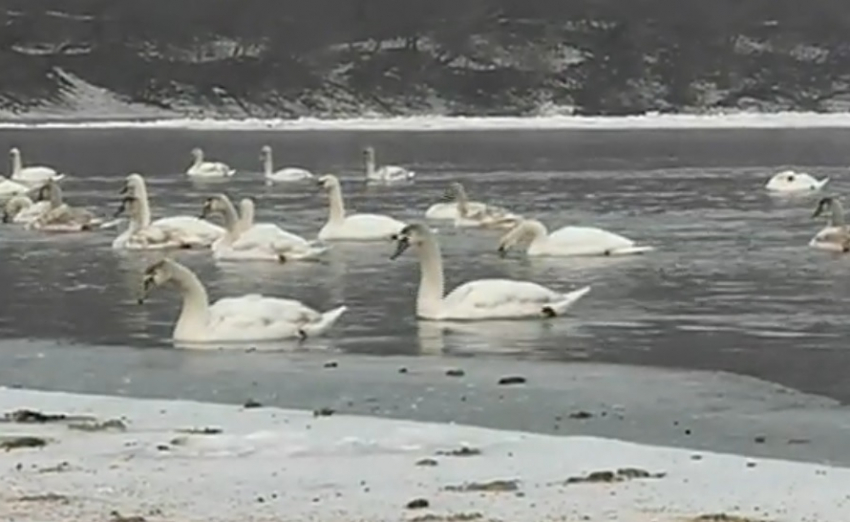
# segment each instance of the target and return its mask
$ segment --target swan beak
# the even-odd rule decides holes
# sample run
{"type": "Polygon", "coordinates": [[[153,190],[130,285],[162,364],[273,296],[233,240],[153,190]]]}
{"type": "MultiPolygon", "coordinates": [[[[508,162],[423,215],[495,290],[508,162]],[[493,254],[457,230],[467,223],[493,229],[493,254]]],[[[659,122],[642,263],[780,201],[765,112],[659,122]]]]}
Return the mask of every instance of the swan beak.
{"type": "Polygon", "coordinates": [[[396,241],[396,249],[390,257],[391,260],[395,260],[405,252],[409,248],[410,244],[409,239],[405,236],[395,236],[394,238],[396,241]]]}
{"type": "Polygon", "coordinates": [[[119,192],[120,195],[125,195],[129,192],[129,188],[128,185],[125,184],[121,189],[119,192]]]}
{"type": "Polygon", "coordinates": [[[138,304],[143,304],[152,287],[154,286],[154,282],[153,277],[149,276],[145,276],[142,282],[142,292],[141,296],[137,300],[138,304]]]}
{"type": "Polygon", "coordinates": [[[3,223],[10,223],[11,221],[11,217],[9,213],[4,211],[2,219],[3,223]]]}
{"type": "Polygon", "coordinates": [[[505,258],[507,256],[508,250],[504,245],[500,245],[498,248],[498,254],[501,258],[505,258]]]}

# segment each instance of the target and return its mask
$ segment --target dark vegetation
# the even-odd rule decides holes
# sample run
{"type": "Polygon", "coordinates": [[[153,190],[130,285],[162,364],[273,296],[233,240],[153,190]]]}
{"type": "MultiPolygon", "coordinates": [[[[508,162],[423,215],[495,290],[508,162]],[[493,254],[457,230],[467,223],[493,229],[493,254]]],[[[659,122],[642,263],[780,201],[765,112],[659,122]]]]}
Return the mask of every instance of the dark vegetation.
{"type": "Polygon", "coordinates": [[[262,116],[340,116],[365,113],[530,114],[552,107],[574,107],[575,113],[601,115],[714,110],[720,108],[831,110],[850,90],[850,5],[844,0],[425,0],[1,0],[0,13],[0,109],[18,112],[61,102],[72,93],[75,77],[110,91],[123,100],[179,111],[262,116]]]}

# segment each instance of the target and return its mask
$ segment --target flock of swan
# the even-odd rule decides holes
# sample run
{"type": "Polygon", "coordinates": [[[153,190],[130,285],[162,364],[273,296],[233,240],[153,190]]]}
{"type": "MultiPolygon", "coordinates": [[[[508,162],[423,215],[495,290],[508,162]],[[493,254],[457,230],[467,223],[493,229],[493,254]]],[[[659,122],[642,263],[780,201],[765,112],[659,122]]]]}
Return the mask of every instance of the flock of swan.
{"type": "MultiPolygon", "coordinates": [[[[389,258],[396,259],[409,250],[415,253],[420,263],[420,281],[415,303],[416,314],[420,319],[471,321],[502,319],[544,319],[562,316],[591,289],[587,286],[568,291],[546,287],[534,282],[499,278],[469,281],[446,294],[443,263],[437,231],[422,223],[406,223],[385,214],[347,213],[340,179],[331,174],[317,176],[299,166],[274,170],[271,147],[261,148],[265,180],[273,182],[312,182],[328,196],[328,218],[312,240],[287,231],[274,223],[255,223],[256,203],[249,197],[235,203],[224,193],[210,195],[203,202],[198,216],[180,215],[153,219],[145,178],[136,172],[127,176],[119,192],[120,204],[114,216],[99,216],[86,209],[65,203],[59,183],[65,176],[46,166],[22,166],[20,150],[11,149],[12,171],[10,178],[0,177],[0,197],[5,198],[2,221],[42,232],[86,231],[118,227],[126,218],[128,224],[111,243],[114,250],[139,250],[208,249],[214,259],[238,261],[301,262],[321,260],[336,242],[392,242],[396,245],[389,258]],[[210,221],[218,217],[222,225],[210,221]]],[[[222,298],[212,303],[202,282],[189,268],[166,256],[146,267],[142,278],[141,304],[155,288],[171,283],[182,295],[183,304],[172,334],[174,341],[204,347],[235,343],[308,338],[326,333],[348,309],[343,305],[322,313],[297,300],[253,294],[222,298]]],[[[608,231],[593,227],[565,226],[550,232],[542,222],[481,201],[470,200],[461,182],[448,185],[443,201],[432,204],[423,214],[424,221],[452,223],[455,227],[502,231],[496,251],[504,257],[511,248],[523,246],[527,256],[612,256],[642,254],[655,249],[608,231]]],[[[820,198],[814,216],[829,212],[829,223],[809,243],[814,247],[843,252],[850,250],[850,230],[844,223],[843,209],[837,198],[820,198]]],[[[766,185],[768,191],[784,193],[814,192],[823,188],[830,179],[817,180],[805,173],[786,171],[774,175],[766,185]]],[[[375,150],[369,146],[364,151],[366,181],[411,181],[416,174],[404,167],[375,165],[375,150]]],[[[200,148],[192,150],[194,161],[185,174],[193,178],[230,178],[236,171],[223,162],[206,161],[200,148]]]]}

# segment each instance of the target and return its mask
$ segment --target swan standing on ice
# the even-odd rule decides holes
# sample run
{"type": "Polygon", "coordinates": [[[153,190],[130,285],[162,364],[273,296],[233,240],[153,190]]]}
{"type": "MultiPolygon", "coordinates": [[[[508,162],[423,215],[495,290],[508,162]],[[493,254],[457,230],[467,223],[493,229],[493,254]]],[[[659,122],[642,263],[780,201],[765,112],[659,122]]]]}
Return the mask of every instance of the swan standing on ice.
{"type": "Polygon", "coordinates": [[[36,219],[25,225],[29,228],[51,232],[70,232],[87,231],[99,228],[104,224],[104,220],[85,208],[77,207],[72,207],[64,203],[61,188],[54,180],[49,179],[45,185],[39,190],[38,201],[48,201],[50,208],[36,219]]]}
{"type": "Polygon", "coordinates": [[[483,320],[494,319],[549,318],[562,315],[577,301],[591,290],[589,286],[567,293],[558,292],[532,282],[503,279],[483,279],[464,283],[444,297],[444,278],[441,254],[437,239],[427,227],[417,224],[413,224],[405,227],[396,237],[396,249],[390,258],[394,260],[412,246],[419,258],[421,275],[416,305],[416,314],[419,318],[434,320],[483,320]]]}
{"type": "Polygon", "coordinates": [[[142,294],[138,301],[141,305],[153,288],[172,282],[182,295],[183,302],[181,311],[172,334],[174,341],[193,343],[212,343],[245,342],[298,338],[302,339],[320,335],[328,330],[348,308],[343,306],[321,313],[296,300],[251,294],[239,297],[222,298],[210,305],[206,289],[196,275],[186,267],[170,259],[164,259],[149,266],[144,273],[142,285],[142,294]]]}
{"type": "Polygon", "coordinates": [[[41,185],[49,180],[58,181],[64,178],[65,174],[59,174],[55,169],[44,166],[35,166],[23,167],[22,162],[21,153],[18,148],[14,147],[10,149],[10,154],[12,165],[12,170],[11,179],[23,183],[30,185],[41,185]]]}
{"type": "Polygon", "coordinates": [[[818,217],[827,210],[830,210],[827,225],[812,238],[809,244],[810,247],[831,251],[845,253],[850,251],[850,231],[845,221],[843,205],[838,199],[831,197],[824,197],[819,202],[812,216],[814,218],[818,217]]]}
{"type": "Polygon", "coordinates": [[[186,173],[189,177],[196,178],[224,178],[234,176],[235,170],[230,168],[228,165],[222,162],[215,162],[205,161],[203,150],[199,147],[192,149],[192,155],[194,159],[193,163],[189,168],[186,173]]]}
{"type": "Polygon", "coordinates": [[[451,202],[440,203],[436,203],[430,206],[426,211],[425,216],[428,219],[441,220],[457,220],[460,214],[459,209],[462,204],[468,212],[477,213],[482,212],[486,209],[487,205],[481,202],[474,201],[470,201],[463,185],[459,182],[451,182],[443,198],[451,202]]]}
{"type": "Polygon", "coordinates": [[[527,256],[608,256],[636,254],[654,250],[651,246],[639,246],[633,241],[617,234],[593,227],[566,226],[549,233],[545,225],[540,221],[533,219],[527,219],[519,222],[515,227],[502,237],[499,243],[498,251],[503,258],[512,246],[527,240],[529,244],[527,248],[527,256]]]}
{"type": "Polygon", "coordinates": [[[288,167],[275,171],[273,165],[273,155],[271,147],[268,144],[262,147],[260,157],[263,163],[264,175],[266,181],[270,183],[281,182],[295,182],[313,179],[313,174],[308,170],[298,167],[288,167]]]}
{"type": "Polygon", "coordinates": [[[232,203],[226,195],[220,194],[206,199],[200,217],[205,218],[214,214],[221,214],[224,218],[227,230],[226,236],[212,244],[213,255],[216,259],[229,260],[267,260],[283,262],[294,260],[315,260],[329,249],[317,242],[309,241],[300,236],[290,233],[271,223],[254,223],[255,205],[249,197],[240,201],[240,215],[238,215],[232,203]]]}
{"type": "Polygon", "coordinates": [[[51,202],[46,200],[42,201],[34,202],[27,196],[23,195],[17,195],[8,200],[4,205],[3,218],[3,223],[9,223],[28,224],[36,220],[51,209],[51,202]]]}
{"type": "Polygon", "coordinates": [[[337,177],[331,174],[327,174],[318,178],[318,185],[327,191],[329,199],[329,215],[327,223],[322,227],[318,234],[318,239],[322,240],[373,241],[388,240],[406,226],[406,224],[388,216],[377,214],[354,214],[346,216],[340,183],[337,177]]]}
{"type": "Polygon", "coordinates": [[[373,147],[369,146],[364,148],[363,152],[364,156],[367,181],[380,182],[388,182],[412,180],[415,176],[415,172],[409,170],[403,167],[391,165],[376,167],[375,151],[373,147]]]}
{"type": "Polygon", "coordinates": [[[142,244],[150,244],[152,248],[164,248],[159,244],[164,244],[175,238],[179,238],[180,244],[189,244],[196,247],[208,247],[215,241],[224,236],[226,232],[224,228],[194,216],[184,215],[165,217],[152,221],[148,192],[144,178],[139,173],[132,173],[126,177],[125,183],[120,192],[133,197],[138,201],[131,205],[138,206],[136,218],[131,214],[131,226],[112,243],[114,248],[129,248],[128,244],[140,249],[142,244]],[[131,240],[135,236],[139,241],[131,240]],[[143,230],[145,234],[139,235],[143,230]]]}
{"type": "Polygon", "coordinates": [[[789,193],[810,192],[820,190],[830,181],[829,177],[818,180],[806,173],[799,173],[791,170],[787,170],[778,173],[771,177],[764,188],[770,191],[780,193],[789,193]]]}

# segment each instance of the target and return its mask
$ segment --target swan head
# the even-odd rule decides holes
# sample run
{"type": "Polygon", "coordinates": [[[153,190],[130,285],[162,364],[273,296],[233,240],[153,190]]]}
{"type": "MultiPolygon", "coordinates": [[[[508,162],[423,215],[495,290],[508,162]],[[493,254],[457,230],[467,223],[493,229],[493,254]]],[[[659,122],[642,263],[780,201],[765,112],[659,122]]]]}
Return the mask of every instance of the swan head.
{"type": "Polygon", "coordinates": [[[9,152],[11,157],[14,158],[19,157],[20,155],[20,150],[16,147],[12,147],[9,152]]]}
{"type": "Polygon", "coordinates": [[[128,196],[123,198],[120,205],[114,214],[112,218],[117,218],[123,214],[128,211],[132,211],[137,201],[136,197],[128,196]]]}
{"type": "Polygon", "coordinates": [[[335,187],[338,188],[340,185],[339,179],[335,175],[331,174],[327,174],[322,176],[317,179],[317,185],[321,188],[325,190],[329,190],[335,187]]]}
{"type": "Polygon", "coordinates": [[[375,150],[374,147],[370,146],[366,146],[363,150],[363,154],[366,159],[373,159],[375,154],[375,150]]]}
{"type": "Polygon", "coordinates": [[[443,199],[447,201],[453,201],[465,193],[463,185],[459,182],[453,182],[449,184],[449,185],[444,194],[443,199]]]}
{"type": "Polygon", "coordinates": [[[822,197],[819,201],[812,215],[812,218],[816,218],[825,212],[831,209],[834,203],[834,199],[831,197],[822,197]]]}
{"type": "Polygon", "coordinates": [[[219,194],[206,198],[203,204],[201,213],[199,218],[203,219],[215,214],[227,212],[229,199],[225,194],[219,194]]]}
{"type": "Polygon", "coordinates": [[[396,249],[390,257],[391,260],[397,259],[411,246],[417,249],[421,247],[425,242],[432,239],[432,233],[428,227],[420,224],[409,224],[400,231],[392,236],[392,240],[396,242],[396,249]]]}
{"type": "Polygon", "coordinates": [[[201,148],[200,147],[196,147],[192,149],[191,154],[196,160],[199,160],[203,158],[203,152],[201,148]]]}
{"type": "Polygon", "coordinates": [[[165,284],[173,278],[173,266],[174,262],[166,258],[149,265],[144,272],[142,282],[141,294],[138,300],[138,304],[143,304],[145,300],[153,289],[157,287],[165,284]]]}
{"type": "Polygon", "coordinates": [[[37,192],[36,197],[36,201],[46,201],[50,200],[53,194],[58,188],[56,182],[52,179],[48,179],[45,184],[40,187],[37,192]]]}
{"type": "Polygon", "coordinates": [[[143,178],[140,174],[136,173],[130,173],[125,179],[125,183],[119,193],[122,194],[135,193],[136,190],[143,187],[145,183],[143,178]]]}

